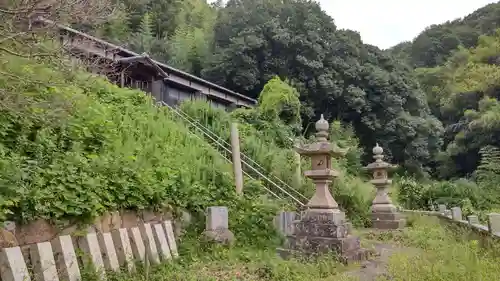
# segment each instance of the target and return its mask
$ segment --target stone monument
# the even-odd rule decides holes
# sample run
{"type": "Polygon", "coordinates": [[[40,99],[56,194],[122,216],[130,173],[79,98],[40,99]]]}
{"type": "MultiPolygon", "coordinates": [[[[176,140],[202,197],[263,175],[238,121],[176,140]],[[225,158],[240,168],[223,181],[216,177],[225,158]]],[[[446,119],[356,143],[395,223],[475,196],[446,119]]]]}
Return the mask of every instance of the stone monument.
{"type": "Polygon", "coordinates": [[[345,213],[340,210],[329,189],[329,185],[339,173],[331,167],[331,161],[332,157],[341,157],[346,153],[327,140],[329,125],[322,114],[320,120],[315,123],[317,142],[296,149],[301,156],[311,157],[312,169],[304,172],[305,176],[313,180],[316,186],[316,192],[307,204],[308,209],[303,214],[302,218],[294,222],[293,233],[286,236],[285,247],[278,249],[278,253],[284,258],[291,256],[299,256],[303,255],[308,256],[335,252],[341,261],[345,263],[356,260],[365,260],[368,256],[368,251],[360,247],[360,242],[359,238],[351,235],[351,224],[346,221],[345,213]]]}
{"type": "Polygon", "coordinates": [[[403,228],[405,224],[405,221],[403,217],[397,210],[397,209],[393,204],[387,192],[388,188],[392,182],[388,177],[388,170],[393,169],[398,166],[395,166],[383,161],[384,156],[382,146],[381,148],[377,143],[373,150],[375,162],[369,164],[364,168],[373,173],[373,178],[370,182],[377,188],[376,195],[372,203],[371,209],[372,227],[378,229],[396,229],[403,228]]]}
{"type": "Polygon", "coordinates": [[[224,244],[230,244],[234,241],[234,237],[233,233],[229,230],[228,221],[228,208],[223,206],[215,206],[207,208],[206,228],[203,235],[206,240],[224,244]]]}

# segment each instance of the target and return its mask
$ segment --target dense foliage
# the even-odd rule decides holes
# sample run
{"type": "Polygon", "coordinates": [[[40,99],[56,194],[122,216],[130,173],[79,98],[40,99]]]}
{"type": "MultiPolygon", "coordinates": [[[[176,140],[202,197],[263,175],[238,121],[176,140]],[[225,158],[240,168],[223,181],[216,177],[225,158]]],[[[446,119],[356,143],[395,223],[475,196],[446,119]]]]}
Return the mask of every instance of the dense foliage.
{"type": "Polygon", "coordinates": [[[244,197],[237,196],[234,190],[231,166],[221,158],[219,154],[205,142],[191,133],[177,121],[167,109],[155,107],[149,97],[140,91],[119,88],[102,79],[71,69],[62,72],[47,62],[38,62],[13,56],[2,56],[0,71],[9,74],[0,76],[0,133],[0,219],[9,218],[24,221],[43,218],[53,221],[90,221],[107,210],[134,209],[144,209],[181,208],[187,210],[196,217],[202,216],[207,206],[224,205],[231,209],[231,223],[236,233],[242,234],[241,240],[248,239],[258,243],[259,237],[268,241],[273,232],[272,219],[277,211],[275,205],[259,199],[259,183],[247,181],[248,191],[244,197]]]}
{"type": "MultiPolygon", "coordinates": [[[[377,141],[383,146],[388,160],[401,165],[394,197],[407,208],[426,208],[429,203],[460,204],[467,212],[497,208],[500,196],[496,183],[500,177],[499,104],[500,75],[499,66],[500,34],[494,31],[500,21],[497,15],[500,4],[491,4],[461,19],[427,28],[412,42],[404,42],[386,52],[363,43],[359,34],[349,30],[338,30],[333,21],[314,0],[230,0],[209,5],[203,0],[160,0],[128,1],[117,3],[113,13],[95,24],[73,23],[79,28],[139,52],[146,52],[157,59],[259,100],[259,106],[253,109],[238,109],[231,113],[211,108],[204,102],[184,103],[183,110],[228,142],[230,122],[239,121],[243,152],[259,163],[264,169],[309,196],[313,190],[310,182],[296,177],[297,164],[293,150],[294,143],[309,141],[314,121],[322,113],[331,123],[331,138],[349,149],[346,158],[335,164],[343,172],[334,191],[339,202],[355,222],[366,225],[371,189],[359,171],[370,160],[371,149],[377,141]]],[[[20,60],[11,53],[2,65],[2,102],[0,121],[2,136],[0,154],[3,176],[2,217],[18,212],[25,221],[37,216],[51,219],[92,218],[107,209],[176,206],[200,213],[210,202],[240,202],[231,189],[232,182],[231,169],[205,140],[193,139],[183,124],[167,111],[151,106],[149,100],[136,91],[119,89],[95,77],[89,83],[81,76],[55,72],[55,66],[33,60],[20,60]],[[76,199],[76,190],[83,191],[81,198],[76,199]]],[[[263,183],[248,181],[250,196],[262,195],[263,183]]],[[[265,214],[271,214],[267,204],[256,201],[265,214]]],[[[242,215],[237,223],[251,222],[242,215]]]]}
{"type": "Polygon", "coordinates": [[[121,13],[102,26],[96,28],[95,33],[141,52],[146,51],[158,59],[232,89],[257,98],[268,81],[277,76],[288,81],[297,90],[301,105],[301,118],[306,135],[311,132],[309,124],[323,113],[329,119],[350,123],[360,141],[360,145],[368,152],[377,141],[384,145],[390,158],[414,172],[422,173],[438,152],[442,130],[440,122],[430,114],[425,95],[414,80],[410,69],[375,47],[363,44],[358,33],[347,30],[337,30],[333,21],[315,1],[297,0],[284,1],[274,0],[258,0],[228,1],[223,5],[217,4],[210,6],[201,0],[179,1],[151,0],[139,3],[124,2],[121,13]],[[123,25],[127,28],[128,32],[123,32],[123,25]]]}
{"type": "Polygon", "coordinates": [[[432,25],[424,30],[411,42],[403,42],[393,47],[389,50],[392,54],[404,60],[410,65],[414,67],[434,67],[439,65],[445,63],[455,50],[461,46],[468,48],[475,47],[478,43],[478,37],[483,34],[490,35],[494,33],[495,29],[500,28],[500,19],[499,15],[500,7],[500,3],[493,3],[483,7],[464,17],[443,23],[432,25]]]}
{"type": "MultiPolygon", "coordinates": [[[[239,122],[240,141],[241,151],[258,164],[264,168],[265,176],[274,175],[310,199],[314,191],[314,185],[304,178],[300,179],[301,184],[295,183],[297,163],[293,146],[296,141],[312,141],[299,138],[296,134],[300,129],[300,120],[293,118],[300,109],[300,105],[297,101],[296,90],[278,78],[273,78],[265,85],[260,97],[260,102],[258,106],[252,109],[239,109],[229,113],[223,110],[212,107],[203,101],[189,102],[182,104],[181,109],[229,144],[230,142],[230,122],[239,122]]],[[[335,163],[337,168],[341,170],[342,175],[335,183],[333,190],[339,203],[356,225],[367,225],[369,221],[369,208],[373,192],[372,186],[359,177],[361,152],[358,147],[359,141],[351,128],[344,126],[338,122],[332,122],[330,129],[330,139],[336,141],[338,145],[349,150],[345,158],[339,159],[335,163]]],[[[310,159],[302,159],[301,164],[301,172],[310,168],[310,159]]],[[[289,198],[271,185],[264,185],[284,198],[289,198]]],[[[251,170],[245,169],[251,174],[251,170]]]]}
{"type": "Polygon", "coordinates": [[[470,49],[460,48],[455,51],[443,65],[432,68],[416,68],[416,76],[429,97],[429,103],[435,115],[441,119],[445,128],[445,132],[443,140],[443,150],[437,158],[438,164],[435,171],[435,176],[445,179],[461,177],[469,177],[473,182],[463,185],[467,191],[456,186],[448,191],[447,195],[443,195],[449,197],[454,193],[456,199],[469,200],[474,207],[482,209],[498,208],[500,192],[498,187],[500,156],[498,151],[500,128],[498,124],[500,108],[498,89],[500,89],[500,67],[498,61],[500,42],[500,32],[497,31],[494,35],[490,36],[483,35],[479,37],[477,47],[470,49]]]}

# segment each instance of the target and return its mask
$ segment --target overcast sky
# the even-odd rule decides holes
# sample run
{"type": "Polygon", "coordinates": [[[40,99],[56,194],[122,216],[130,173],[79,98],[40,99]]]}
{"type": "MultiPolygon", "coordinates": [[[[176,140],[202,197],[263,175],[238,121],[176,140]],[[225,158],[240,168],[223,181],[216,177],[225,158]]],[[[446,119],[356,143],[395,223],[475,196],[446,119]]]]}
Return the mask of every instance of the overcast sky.
{"type": "Polygon", "coordinates": [[[412,40],[415,36],[429,25],[436,24],[462,17],[487,4],[497,2],[489,0],[382,0],[375,1],[371,0],[318,0],[325,11],[334,18],[337,27],[355,30],[360,32],[362,38],[365,43],[371,44],[385,49],[403,41],[412,40]]]}
{"type": "Polygon", "coordinates": [[[351,29],[359,32],[364,42],[385,49],[393,46],[403,41],[411,40],[427,26],[440,23],[462,17],[487,4],[497,2],[489,0],[377,0],[317,0],[328,14],[334,18],[336,25],[340,28],[351,29]]]}

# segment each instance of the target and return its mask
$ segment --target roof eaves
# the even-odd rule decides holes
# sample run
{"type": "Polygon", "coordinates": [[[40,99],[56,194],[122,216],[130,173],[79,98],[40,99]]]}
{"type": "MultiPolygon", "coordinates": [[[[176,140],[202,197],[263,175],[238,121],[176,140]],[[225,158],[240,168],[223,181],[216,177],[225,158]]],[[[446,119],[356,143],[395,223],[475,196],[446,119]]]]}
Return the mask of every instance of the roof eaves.
{"type": "MultiPolygon", "coordinates": [[[[188,73],[172,67],[165,64],[149,58],[149,60],[153,62],[157,65],[170,71],[178,75],[184,76],[201,83],[216,89],[252,102],[253,104],[257,104],[257,100],[251,98],[218,85],[193,75],[188,73]]],[[[55,25],[57,28],[65,30],[94,41],[125,53],[131,56],[137,57],[141,56],[139,54],[127,49],[103,40],[72,28],[64,25],[58,24],[50,20],[42,18],[38,18],[37,21],[47,24],[55,25]]]]}

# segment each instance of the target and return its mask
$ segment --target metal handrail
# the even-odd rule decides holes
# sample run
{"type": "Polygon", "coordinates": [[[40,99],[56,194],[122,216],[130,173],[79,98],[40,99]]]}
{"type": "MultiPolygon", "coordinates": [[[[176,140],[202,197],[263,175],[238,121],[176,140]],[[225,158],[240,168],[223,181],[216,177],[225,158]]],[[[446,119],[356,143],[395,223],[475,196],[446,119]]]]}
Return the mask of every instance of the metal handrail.
{"type": "MultiPolygon", "coordinates": [[[[262,187],[278,199],[283,200],[283,198],[279,196],[275,193],[269,189],[264,186],[262,187]]],[[[216,150],[221,157],[231,164],[233,163],[232,160],[228,159],[223,153],[218,150],[216,150]]],[[[242,171],[244,174],[246,176],[253,180],[257,180],[255,178],[250,175],[245,171],[242,171]]],[[[204,140],[197,136],[199,135],[193,134],[196,138],[202,141],[204,140]]],[[[175,109],[167,105],[167,106],[175,112],[175,109]]]]}
{"type": "MultiPolygon", "coordinates": [[[[177,113],[184,115],[183,117],[198,125],[204,129],[205,129],[207,133],[221,140],[221,142],[225,145],[229,147],[232,146],[228,143],[222,138],[217,135],[209,129],[204,126],[199,122],[191,117],[180,109],[175,109],[179,112],[177,113]]],[[[309,199],[292,187],[273,174],[269,174],[269,176],[276,180],[286,187],[291,190],[297,195],[303,199],[307,201],[309,199]]],[[[267,170],[258,163],[248,156],[242,152],[240,152],[241,155],[254,165],[261,169],[261,171],[265,171],[267,170]]]]}
{"type": "MultiPolygon", "coordinates": [[[[187,118],[182,113],[178,112],[182,110],[174,108],[163,101],[160,101],[159,104],[166,106],[183,119],[200,131],[207,137],[217,144],[218,146],[222,148],[227,152],[232,154],[232,150],[231,150],[226,147],[213,137],[202,129],[199,127],[203,127],[205,130],[210,131],[210,130],[201,125],[197,126],[187,118]]],[[[252,170],[258,175],[287,195],[294,201],[302,206],[306,205],[305,204],[278,185],[253,167],[245,161],[243,159],[241,162],[246,166],[252,170]]],[[[233,161],[229,161],[225,156],[224,158],[231,163],[233,161]]],[[[217,136],[218,139],[222,140],[221,138],[217,136]]],[[[270,190],[266,188],[267,191],[271,191],[270,190]]],[[[215,135],[212,131],[211,133],[215,135]]],[[[245,172],[246,176],[248,174],[245,172]]],[[[273,195],[277,196],[276,194],[273,195]]]]}

